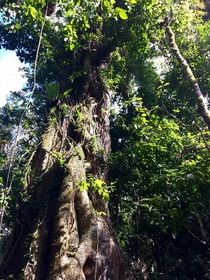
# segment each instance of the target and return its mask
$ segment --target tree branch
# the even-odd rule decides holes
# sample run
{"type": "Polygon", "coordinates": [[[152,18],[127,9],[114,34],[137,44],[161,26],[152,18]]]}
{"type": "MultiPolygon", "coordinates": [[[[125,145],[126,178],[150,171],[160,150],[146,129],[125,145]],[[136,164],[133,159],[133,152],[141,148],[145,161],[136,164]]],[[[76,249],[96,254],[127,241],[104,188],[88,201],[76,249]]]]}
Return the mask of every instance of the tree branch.
{"type": "Polygon", "coordinates": [[[170,44],[170,48],[177,60],[185,75],[188,80],[193,91],[195,96],[198,108],[198,112],[208,127],[209,131],[210,129],[210,112],[208,109],[206,100],[202,93],[198,83],[189,65],[185,59],[180,52],[178,47],[175,41],[175,37],[174,33],[171,28],[168,24],[165,28],[165,32],[167,37],[170,44]]]}
{"type": "Polygon", "coordinates": [[[185,226],[185,228],[192,237],[198,241],[198,242],[204,244],[202,245],[207,245],[206,241],[201,240],[201,239],[194,234],[189,228],[185,226]]]}

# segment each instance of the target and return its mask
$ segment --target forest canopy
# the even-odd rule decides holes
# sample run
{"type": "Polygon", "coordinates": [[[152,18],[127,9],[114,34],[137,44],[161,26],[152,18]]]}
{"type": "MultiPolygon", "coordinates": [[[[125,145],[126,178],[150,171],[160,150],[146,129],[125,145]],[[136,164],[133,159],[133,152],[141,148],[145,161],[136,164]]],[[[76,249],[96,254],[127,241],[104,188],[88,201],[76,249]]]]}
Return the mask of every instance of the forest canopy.
{"type": "Polygon", "coordinates": [[[0,48],[14,50],[21,61],[27,63],[25,70],[28,81],[24,89],[18,92],[12,92],[5,106],[0,109],[0,263],[0,279],[84,279],[88,280],[105,279],[117,280],[150,279],[209,279],[210,197],[210,114],[209,107],[210,69],[209,35],[210,27],[208,1],[130,0],[78,1],[56,0],[1,1],[0,48]]]}

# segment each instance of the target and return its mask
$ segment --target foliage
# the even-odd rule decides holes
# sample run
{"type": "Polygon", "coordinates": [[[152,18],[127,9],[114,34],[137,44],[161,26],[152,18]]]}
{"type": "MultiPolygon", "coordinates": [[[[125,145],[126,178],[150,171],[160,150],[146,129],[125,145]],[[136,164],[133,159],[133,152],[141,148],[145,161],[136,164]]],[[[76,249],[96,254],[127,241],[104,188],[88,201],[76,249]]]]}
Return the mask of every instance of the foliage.
{"type": "MultiPolygon", "coordinates": [[[[196,112],[195,101],[189,89],[189,85],[178,68],[177,63],[168,53],[161,22],[164,16],[170,16],[170,7],[165,4],[161,14],[156,1],[153,11],[159,18],[160,26],[155,33],[153,27],[148,34],[154,44],[151,48],[160,58],[164,55],[164,67],[159,78],[153,75],[153,69],[143,62],[141,72],[136,66],[132,72],[132,80],[127,80],[126,94],[122,96],[122,91],[117,91],[115,99],[120,105],[118,114],[114,114],[112,121],[112,134],[111,180],[116,180],[116,190],[111,196],[111,211],[119,239],[124,249],[133,260],[136,270],[143,269],[139,263],[142,258],[146,263],[150,279],[162,279],[162,274],[167,279],[189,279],[192,275],[196,279],[209,279],[209,264],[208,257],[209,207],[208,203],[209,191],[209,143],[208,132],[196,112]],[[142,73],[147,67],[150,74],[145,77],[149,80],[144,81],[142,73]],[[181,260],[174,265],[174,258],[181,260]]],[[[200,39],[209,37],[207,33],[202,31],[208,29],[209,22],[204,24],[195,9],[196,2],[179,2],[172,6],[173,13],[172,22],[173,27],[176,31],[176,39],[184,55],[190,63],[203,88],[207,91],[209,79],[205,75],[204,65],[208,65],[209,59],[205,54],[207,45],[200,39]]],[[[123,62],[124,70],[130,72],[127,67],[130,62],[129,55],[123,62]]],[[[153,57],[148,51],[149,58],[153,57]]],[[[118,80],[119,84],[123,81],[118,80]]]]}
{"type": "Polygon", "coordinates": [[[114,188],[114,183],[110,183],[109,187],[103,180],[99,179],[95,179],[93,176],[89,175],[88,177],[87,175],[87,179],[86,181],[82,181],[78,182],[80,190],[81,191],[87,190],[86,191],[90,190],[94,192],[95,193],[97,193],[103,198],[101,199],[107,202],[109,201],[109,197],[111,192],[113,192],[114,188]]]}
{"type": "MultiPolygon", "coordinates": [[[[36,86],[33,100],[29,102],[29,93],[33,86],[34,77],[28,69],[29,82],[23,93],[13,93],[5,107],[1,108],[0,157],[0,204],[5,210],[4,229],[9,231],[17,207],[20,202],[28,199],[24,189],[30,169],[31,156],[39,143],[43,132],[47,124],[55,124],[70,114],[75,136],[79,134],[86,145],[86,153],[90,151],[94,157],[101,152],[97,136],[89,134],[95,124],[90,116],[90,110],[96,105],[76,100],[88,83],[90,67],[100,68],[100,78],[103,82],[104,87],[112,93],[111,137],[112,141],[112,153],[110,163],[110,181],[116,182],[114,186],[93,175],[86,176],[86,180],[78,182],[79,191],[91,192],[110,204],[110,211],[117,236],[123,248],[137,269],[141,269],[140,260],[146,264],[150,279],[199,279],[210,279],[209,264],[209,187],[210,135],[196,111],[195,100],[176,60],[172,57],[164,32],[164,21],[167,16],[176,35],[176,41],[198,80],[204,92],[208,93],[209,85],[209,34],[210,22],[202,22],[202,14],[195,8],[199,1],[167,1],[163,0],[145,1],[141,0],[72,1],[50,1],[46,8],[46,1],[0,1],[2,23],[0,27],[1,47],[15,50],[22,61],[29,62],[32,68],[37,61],[36,86]],[[11,165],[10,158],[15,132],[20,128],[21,132],[11,165]],[[44,22],[44,28],[39,56],[36,62],[37,43],[44,22]],[[12,170],[8,186],[6,182],[10,166],[12,170]],[[104,59],[101,66],[98,61],[99,56],[104,59]],[[23,114],[26,107],[28,112],[23,114]]],[[[61,167],[65,166],[64,154],[57,152],[51,154],[61,167]]],[[[85,164],[86,156],[83,148],[75,141],[76,151],[85,164]]],[[[101,88],[96,85],[98,102],[102,102],[100,95],[101,88]]]]}
{"type": "MultiPolygon", "coordinates": [[[[117,135],[115,150],[112,154],[111,163],[111,179],[117,181],[115,191],[111,198],[111,208],[115,223],[119,239],[122,245],[135,262],[143,258],[153,279],[162,273],[169,277],[182,277],[182,279],[189,279],[190,275],[194,273],[193,267],[197,266],[197,280],[200,276],[209,275],[208,260],[205,256],[201,265],[199,255],[205,255],[208,247],[208,231],[209,209],[208,198],[210,194],[208,186],[209,182],[209,132],[202,129],[195,123],[188,126],[178,119],[179,113],[178,109],[166,117],[162,108],[157,106],[149,111],[143,104],[141,98],[133,98],[122,105],[129,111],[128,107],[132,107],[134,112],[129,124],[125,122],[128,116],[120,114],[115,117],[114,125],[121,128],[121,135],[127,135],[126,139],[117,135]],[[189,253],[195,255],[192,261],[183,252],[183,247],[187,249],[181,238],[188,242],[198,243],[196,248],[190,246],[189,253]],[[179,258],[181,263],[185,262],[188,269],[180,270],[180,265],[171,269],[171,261],[175,255],[179,258]],[[153,251],[146,249],[146,244],[151,247],[153,251]],[[161,250],[164,241],[164,249],[161,250]]],[[[126,110],[122,107],[122,112],[126,110]]]]}

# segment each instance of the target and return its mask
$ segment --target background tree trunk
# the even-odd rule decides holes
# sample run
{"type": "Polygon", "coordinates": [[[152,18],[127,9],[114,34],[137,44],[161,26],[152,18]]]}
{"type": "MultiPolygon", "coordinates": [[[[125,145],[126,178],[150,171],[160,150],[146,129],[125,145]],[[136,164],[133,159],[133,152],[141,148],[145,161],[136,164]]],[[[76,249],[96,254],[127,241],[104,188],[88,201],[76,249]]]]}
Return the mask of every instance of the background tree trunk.
{"type": "Polygon", "coordinates": [[[171,51],[172,51],[176,58],[180,66],[189,82],[197,103],[198,111],[198,112],[208,127],[209,131],[210,129],[210,112],[208,108],[208,102],[206,98],[204,96],[196,79],[189,65],[185,59],[180,52],[175,40],[175,35],[172,30],[170,26],[171,25],[167,25],[165,29],[166,31],[166,35],[168,39],[170,46],[171,51]]]}
{"type": "Polygon", "coordinates": [[[134,279],[127,262],[120,249],[110,225],[106,202],[103,201],[99,195],[91,189],[80,191],[79,182],[86,180],[88,174],[103,181],[107,181],[107,162],[110,151],[109,122],[109,94],[105,89],[99,74],[100,65],[103,61],[97,62],[89,55],[86,64],[90,73],[84,77],[80,78],[78,90],[53,110],[49,119],[50,123],[44,134],[31,164],[31,172],[28,176],[28,185],[26,189],[27,199],[20,204],[8,246],[1,261],[0,270],[0,278],[7,279],[11,274],[16,279],[35,279],[40,280],[53,279],[114,279],[134,279]],[[107,214],[102,216],[98,213],[103,212],[107,214]]]}

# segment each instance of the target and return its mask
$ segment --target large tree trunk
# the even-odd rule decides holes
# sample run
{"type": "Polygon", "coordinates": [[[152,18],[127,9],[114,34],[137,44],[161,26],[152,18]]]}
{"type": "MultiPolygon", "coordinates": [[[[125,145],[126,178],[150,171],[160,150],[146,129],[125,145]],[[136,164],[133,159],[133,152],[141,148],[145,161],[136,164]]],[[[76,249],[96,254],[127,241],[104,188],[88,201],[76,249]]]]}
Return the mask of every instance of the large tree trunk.
{"type": "Polygon", "coordinates": [[[99,75],[100,63],[96,63],[88,59],[89,74],[79,81],[83,84],[78,91],[66,100],[61,102],[51,116],[50,123],[43,136],[33,160],[26,190],[28,198],[20,204],[8,246],[1,261],[0,270],[0,278],[7,279],[11,275],[16,279],[34,279],[38,280],[57,279],[95,279],[125,280],[134,279],[127,262],[114,236],[109,220],[107,204],[91,186],[86,190],[80,190],[79,184],[87,179],[87,174],[96,179],[107,181],[107,162],[110,151],[109,124],[109,94],[105,89],[99,75]],[[101,212],[107,213],[102,216],[101,212]]]}

